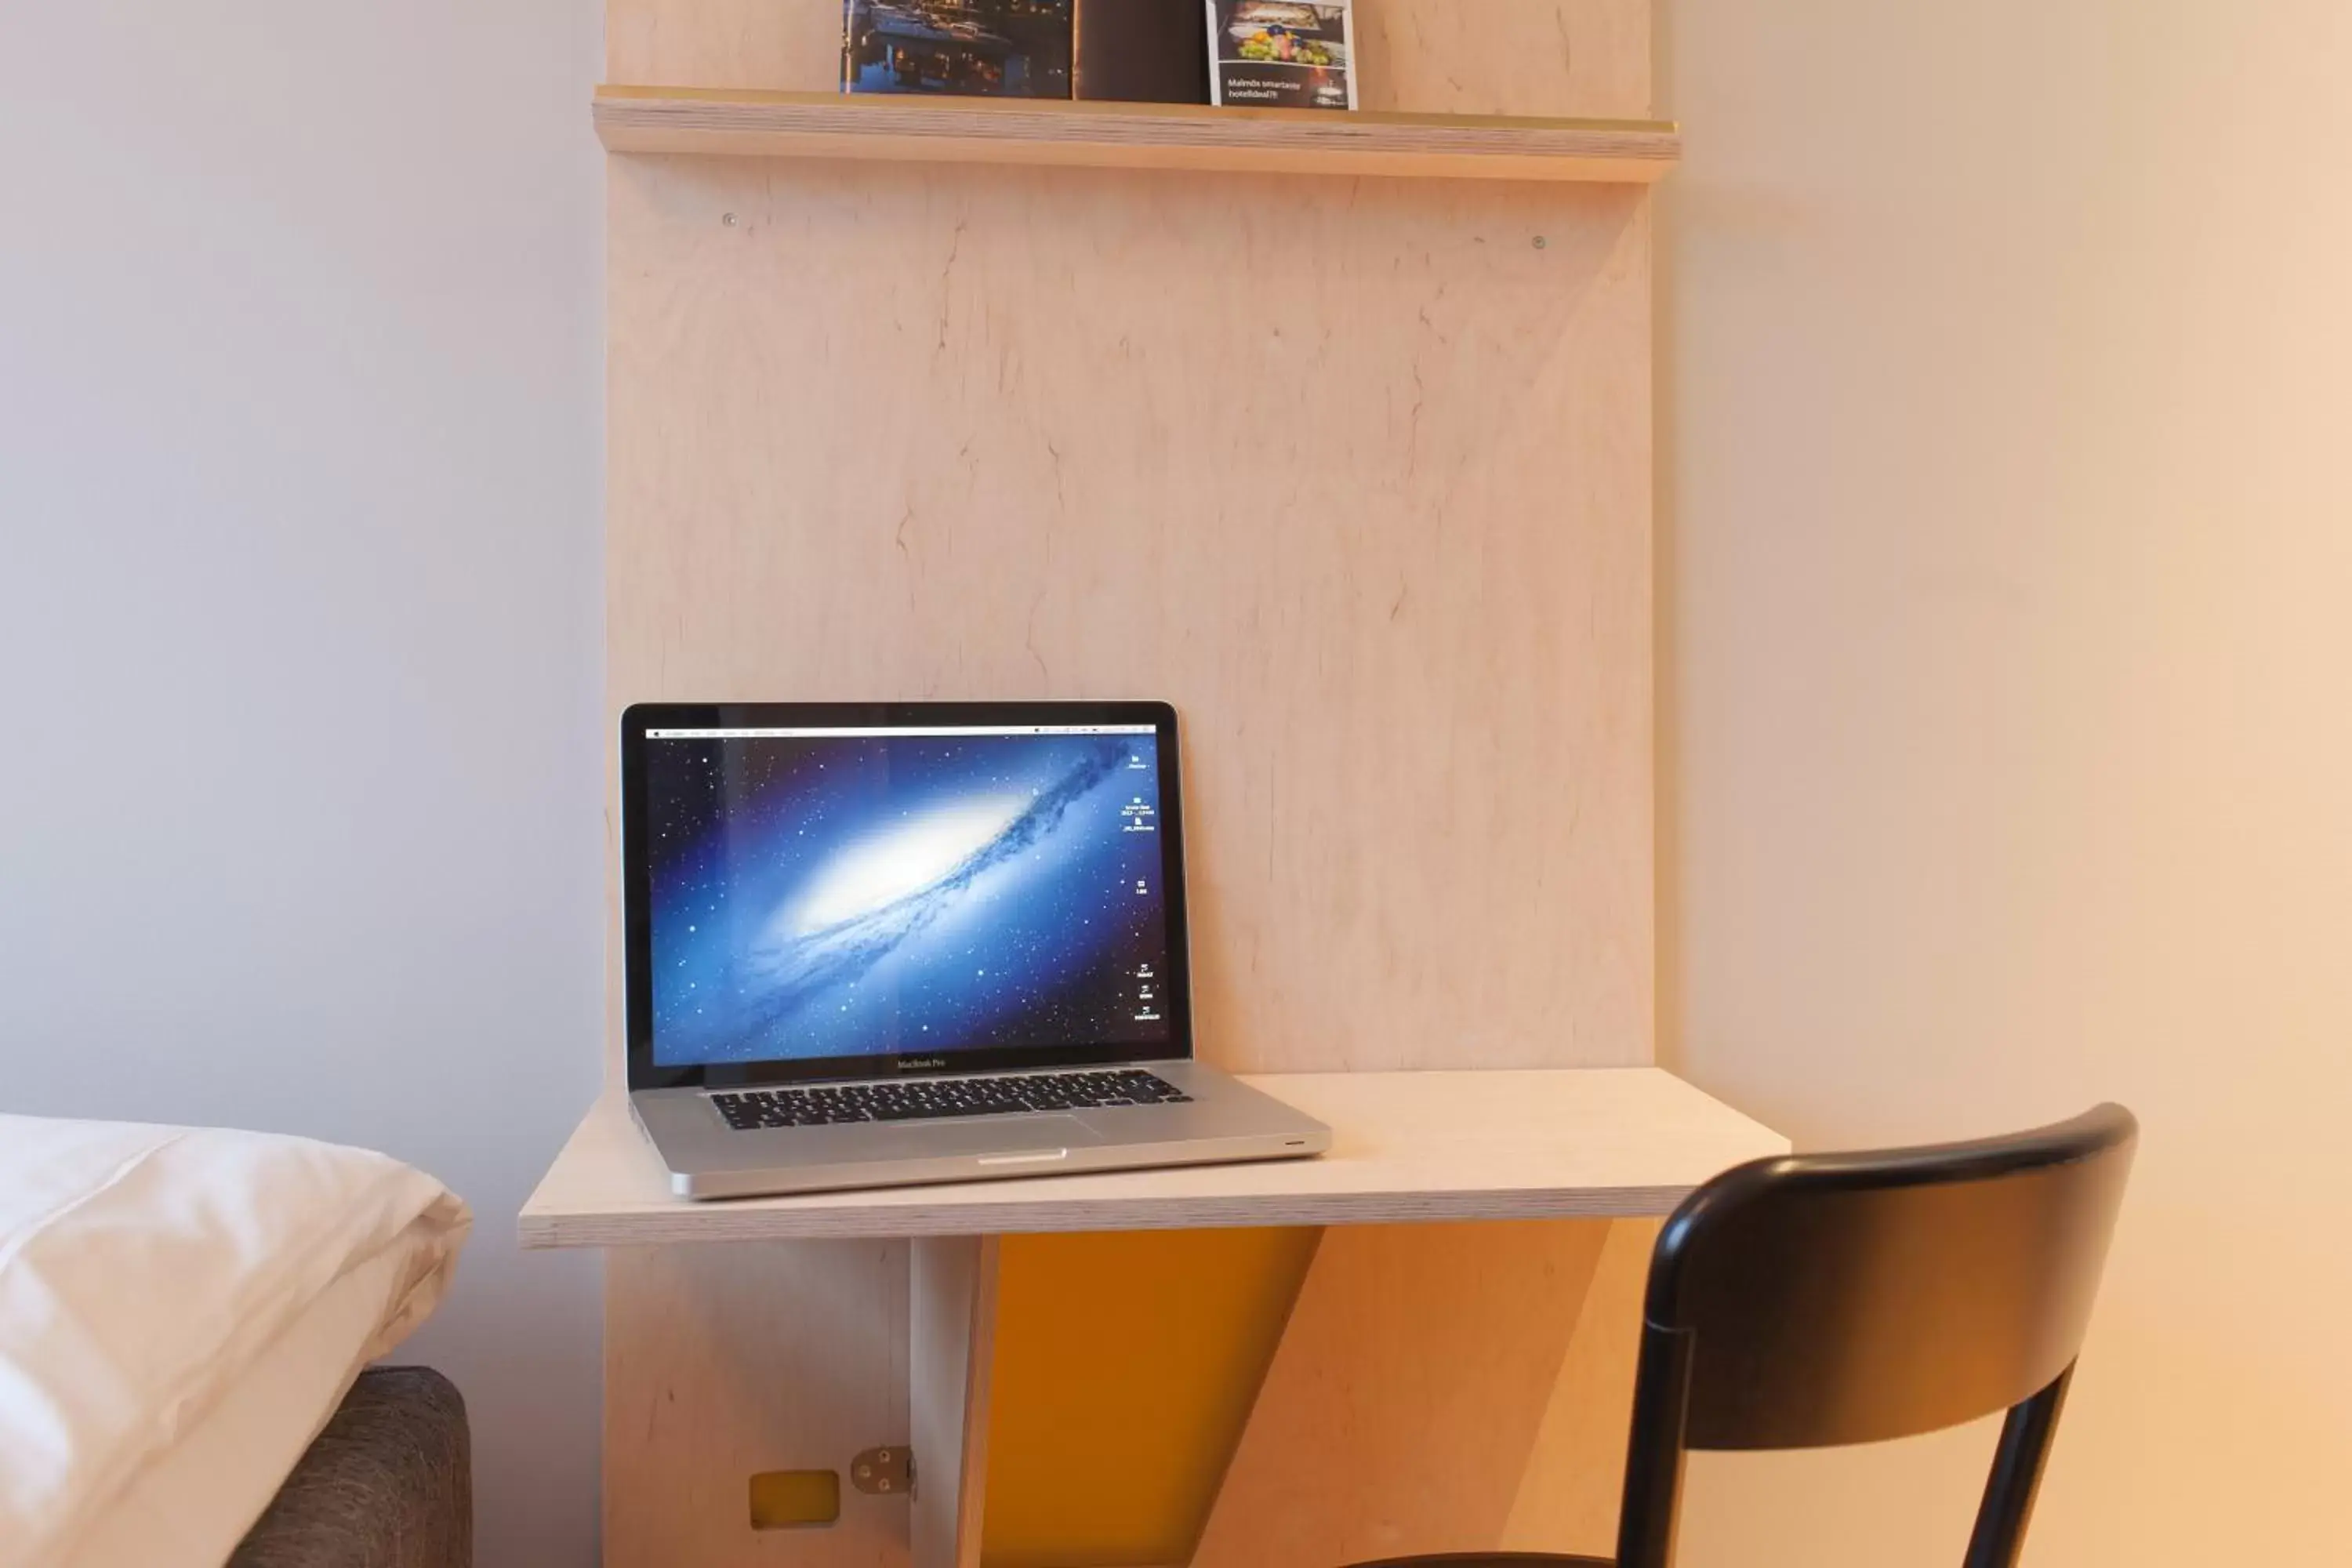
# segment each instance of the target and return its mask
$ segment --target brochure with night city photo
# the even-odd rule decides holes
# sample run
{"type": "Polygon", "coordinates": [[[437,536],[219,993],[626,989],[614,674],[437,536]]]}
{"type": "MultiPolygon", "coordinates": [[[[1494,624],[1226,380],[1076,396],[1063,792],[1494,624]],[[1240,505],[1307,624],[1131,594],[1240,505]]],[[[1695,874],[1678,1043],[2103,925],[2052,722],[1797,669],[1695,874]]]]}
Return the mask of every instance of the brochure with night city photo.
{"type": "Polygon", "coordinates": [[[1073,0],[845,0],[842,84],[846,93],[923,94],[1065,99],[1072,97],[1073,0]]]}

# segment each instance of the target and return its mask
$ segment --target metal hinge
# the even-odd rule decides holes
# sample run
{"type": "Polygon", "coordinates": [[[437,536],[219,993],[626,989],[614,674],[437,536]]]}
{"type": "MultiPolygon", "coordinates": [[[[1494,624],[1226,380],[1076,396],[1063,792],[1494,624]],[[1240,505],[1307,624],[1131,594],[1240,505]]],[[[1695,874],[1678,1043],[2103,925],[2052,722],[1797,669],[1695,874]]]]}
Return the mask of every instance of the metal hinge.
{"type": "Polygon", "coordinates": [[[903,1445],[867,1449],[854,1456],[851,1466],[852,1485],[861,1492],[878,1495],[911,1496],[915,1481],[915,1467],[910,1448],[903,1445]]]}

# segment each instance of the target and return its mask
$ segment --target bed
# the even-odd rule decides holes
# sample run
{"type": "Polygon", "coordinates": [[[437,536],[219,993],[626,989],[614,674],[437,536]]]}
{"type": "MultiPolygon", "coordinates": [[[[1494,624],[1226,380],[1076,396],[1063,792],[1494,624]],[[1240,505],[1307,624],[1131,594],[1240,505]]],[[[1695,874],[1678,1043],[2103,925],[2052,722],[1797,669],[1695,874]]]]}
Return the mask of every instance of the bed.
{"type": "Polygon", "coordinates": [[[445,1297],[471,1219],[464,1204],[433,1177],[383,1154],[276,1134],[0,1116],[0,1568],[468,1568],[471,1522],[469,1443],[463,1400],[446,1377],[421,1367],[367,1369],[423,1323],[445,1297]]]}
{"type": "Polygon", "coordinates": [[[376,1368],[362,1373],[230,1559],[230,1568],[471,1568],[470,1436],[462,1399],[448,1379],[426,1367],[376,1368]]]}

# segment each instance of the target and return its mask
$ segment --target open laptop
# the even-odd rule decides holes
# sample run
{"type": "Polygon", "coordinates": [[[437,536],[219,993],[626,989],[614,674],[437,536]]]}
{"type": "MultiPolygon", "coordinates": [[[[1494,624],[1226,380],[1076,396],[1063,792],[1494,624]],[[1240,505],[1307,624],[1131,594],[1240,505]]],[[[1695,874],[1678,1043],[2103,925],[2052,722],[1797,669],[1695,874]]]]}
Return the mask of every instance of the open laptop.
{"type": "Polygon", "coordinates": [[[623,714],[621,741],[628,1079],[634,1112],[685,1196],[702,1198],[1318,1154],[1330,1146],[1326,1126],[1192,1059],[1176,717],[1165,703],[636,705],[623,714]]]}

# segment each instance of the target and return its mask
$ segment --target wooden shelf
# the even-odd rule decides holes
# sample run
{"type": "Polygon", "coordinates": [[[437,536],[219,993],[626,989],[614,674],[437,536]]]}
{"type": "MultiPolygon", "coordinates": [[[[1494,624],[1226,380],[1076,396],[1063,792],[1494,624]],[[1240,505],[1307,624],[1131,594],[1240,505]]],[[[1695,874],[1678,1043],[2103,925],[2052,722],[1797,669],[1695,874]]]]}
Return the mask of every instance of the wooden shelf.
{"type": "Polygon", "coordinates": [[[1084,166],[1556,182],[1650,183],[1670,171],[1679,156],[1679,135],[1672,122],[1423,115],[1026,100],[899,97],[606,86],[596,91],[593,115],[600,140],[612,152],[1084,166]]]}
{"type": "Polygon", "coordinates": [[[519,1216],[522,1245],[546,1247],[824,1237],[872,1237],[1522,1218],[1662,1216],[1696,1184],[1733,1163],[1788,1152],[1788,1141],[1658,1068],[1254,1076],[1247,1080],[1334,1127],[1335,1148],[1322,1158],[698,1203],[672,1196],[666,1173],[616,1091],[601,1099],[568,1142],[519,1216]]]}

